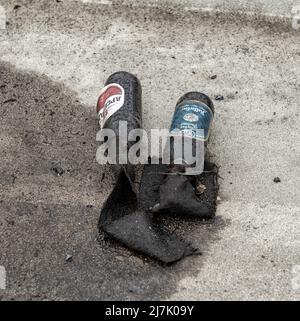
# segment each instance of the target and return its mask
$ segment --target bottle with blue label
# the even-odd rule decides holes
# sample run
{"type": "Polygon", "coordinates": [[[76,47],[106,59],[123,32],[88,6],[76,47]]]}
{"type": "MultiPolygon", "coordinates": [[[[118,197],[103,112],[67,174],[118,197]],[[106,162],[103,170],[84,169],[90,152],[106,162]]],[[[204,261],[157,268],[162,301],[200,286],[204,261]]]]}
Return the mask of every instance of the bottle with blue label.
{"type": "Polygon", "coordinates": [[[192,138],[206,142],[208,141],[211,126],[214,114],[214,107],[212,102],[210,98],[206,95],[202,93],[198,92],[189,92],[181,97],[177,103],[173,117],[172,124],[170,129],[170,133],[173,134],[180,133],[192,138]]]}
{"type": "MultiPolygon", "coordinates": [[[[205,150],[209,136],[212,122],[214,115],[214,105],[210,98],[205,94],[198,92],[189,92],[181,97],[177,103],[173,117],[170,132],[173,141],[171,141],[171,164],[180,164],[184,167],[195,166],[195,157],[193,159],[193,155],[197,155],[196,162],[202,163],[201,168],[204,166],[205,150]],[[184,140],[178,142],[184,148],[178,149],[180,153],[176,153],[175,145],[178,147],[175,142],[176,136],[184,137],[184,140]],[[192,149],[190,154],[190,158],[186,156],[186,152],[183,145],[187,144],[187,141],[191,141],[191,145],[192,149]],[[201,160],[197,161],[199,157],[201,160]]],[[[170,167],[176,172],[182,167],[180,166],[170,167]]]]}

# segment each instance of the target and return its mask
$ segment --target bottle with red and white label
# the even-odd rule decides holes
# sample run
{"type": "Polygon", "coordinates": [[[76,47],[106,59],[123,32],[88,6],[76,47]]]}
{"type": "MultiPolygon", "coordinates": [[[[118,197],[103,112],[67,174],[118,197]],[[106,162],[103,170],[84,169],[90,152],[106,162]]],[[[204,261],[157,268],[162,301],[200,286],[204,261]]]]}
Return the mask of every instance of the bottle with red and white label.
{"type": "MultiPolygon", "coordinates": [[[[140,129],[142,124],[142,115],[141,98],[142,90],[138,78],[130,73],[122,71],[112,74],[106,81],[105,87],[101,90],[97,105],[97,113],[99,117],[100,129],[110,129],[114,131],[117,143],[116,158],[116,164],[120,164],[134,189],[135,171],[135,166],[129,163],[127,153],[131,146],[135,144],[135,141],[130,141],[127,139],[130,132],[135,129],[140,129]],[[126,135],[120,130],[120,124],[126,124],[126,135]],[[120,145],[125,146],[123,150],[120,145]]],[[[110,142],[108,139],[107,143],[109,146],[110,142]]]]}
{"type": "Polygon", "coordinates": [[[99,117],[99,122],[101,129],[105,128],[109,128],[115,131],[116,135],[118,132],[120,121],[126,121],[128,125],[128,132],[133,129],[141,128],[141,86],[137,77],[127,72],[121,71],[113,74],[106,81],[105,87],[101,90],[97,105],[97,113],[99,117]]]}

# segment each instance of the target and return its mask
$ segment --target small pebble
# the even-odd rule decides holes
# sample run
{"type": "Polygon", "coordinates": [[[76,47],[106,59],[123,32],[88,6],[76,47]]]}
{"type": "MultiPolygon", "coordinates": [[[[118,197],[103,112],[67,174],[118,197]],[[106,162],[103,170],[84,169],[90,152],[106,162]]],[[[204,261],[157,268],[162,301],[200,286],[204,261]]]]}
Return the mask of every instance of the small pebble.
{"type": "Polygon", "coordinates": [[[275,177],[273,181],[276,183],[280,183],[281,181],[279,177],[275,177]]]}
{"type": "Polygon", "coordinates": [[[215,96],[215,100],[220,101],[224,100],[224,96],[220,95],[216,95],[218,96],[215,96]]]}
{"type": "Polygon", "coordinates": [[[65,260],[67,262],[71,262],[73,258],[73,256],[68,254],[67,253],[65,260]]]}
{"type": "Polygon", "coordinates": [[[64,174],[64,170],[60,167],[53,167],[52,170],[54,174],[58,176],[62,176],[64,174]]]}
{"type": "Polygon", "coordinates": [[[210,79],[214,80],[215,79],[217,78],[217,75],[213,75],[209,77],[211,78],[210,79]]]}

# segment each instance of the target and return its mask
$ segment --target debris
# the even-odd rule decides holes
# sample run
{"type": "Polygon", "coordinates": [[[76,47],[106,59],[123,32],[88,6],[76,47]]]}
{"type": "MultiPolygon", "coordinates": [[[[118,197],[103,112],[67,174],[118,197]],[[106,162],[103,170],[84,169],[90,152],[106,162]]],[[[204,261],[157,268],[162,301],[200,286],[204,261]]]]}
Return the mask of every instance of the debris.
{"type": "Polygon", "coordinates": [[[276,177],[272,180],[276,183],[280,183],[281,181],[282,180],[278,177],[276,177]]]}
{"type": "MultiPolygon", "coordinates": [[[[171,126],[170,131],[171,134],[178,135],[178,133],[183,134],[187,137],[196,138],[196,139],[193,139],[193,146],[197,139],[203,141],[208,141],[209,131],[213,119],[214,111],[214,107],[212,102],[210,98],[206,95],[202,93],[198,92],[189,92],[184,95],[178,100],[173,117],[171,126]],[[203,129],[203,133],[196,130],[203,129]]],[[[171,146],[173,152],[173,146],[171,146]]]]}
{"type": "Polygon", "coordinates": [[[216,101],[220,101],[224,100],[224,96],[220,95],[216,95],[215,98],[216,101]]]}
{"type": "MultiPolygon", "coordinates": [[[[202,181],[206,189],[202,193],[197,195],[195,192],[194,178],[192,175],[191,177],[183,175],[167,175],[161,178],[159,185],[159,192],[152,192],[159,200],[159,206],[153,207],[152,212],[156,214],[162,214],[164,213],[179,216],[205,218],[205,219],[214,217],[216,209],[217,202],[216,202],[218,190],[218,185],[217,180],[218,170],[215,164],[207,162],[205,162],[204,171],[198,178],[202,181]]],[[[150,194],[150,188],[146,188],[144,183],[140,190],[140,195],[146,194],[150,194]]],[[[148,179],[144,179],[147,184],[154,186],[153,181],[153,175],[148,175],[148,179]]],[[[146,167],[144,171],[146,176],[148,170],[152,171],[146,167]]],[[[155,165],[149,165],[150,168],[155,165]]]]}
{"type": "Polygon", "coordinates": [[[17,100],[13,98],[6,100],[2,103],[4,104],[16,102],[17,100]]]}
{"type": "Polygon", "coordinates": [[[214,80],[215,79],[217,78],[217,75],[213,75],[209,77],[211,78],[210,79],[214,80]]]}
{"type": "MultiPolygon", "coordinates": [[[[167,264],[173,263],[187,256],[199,254],[199,251],[186,241],[167,228],[158,214],[168,213],[172,215],[191,216],[202,218],[211,218],[215,215],[218,186],[217,180],[218,170],[215,164],[205,162],[204,167],[205,171],[200,175],[195,176],[178,175],[177,168],[172,165],[167,165],[160,163],[155,165],[150,163],[144,166],[139,187],[137,189],[134,183],[138,168],[132,164],[120,166],[116,185],[102,208],[98,227],[108,236],[120,242],[127,247],[133,250],[147,255],[167,264]],[[169,171],[173,175],[168,175],[169,171]],[[195,189],[199,189],[197,194],[195,189]]],[[[97,106],[97,110],[100,120],[100,127],[112,129],[118,136],[119,130],[119,121],[128,121],[128,131],[141,127],[141,90],[139,82],[132,74],[122,72],[111,75],[106,83],[106,87],[101,91],[97,106]],[[112,109],[106,110],[110,104],[114,104],[112,109]],[[118,100],[111,101],[117,97],[118,100]]],[[[184,117],[205,131],[202,138],[207,139],[213,113],[213,105],[210,99],[204,94],[193,92],[185,95],[178,102],[177,108],[178,114],[174,116],[171,131],[176,128],[182,131],[180,118],[184,117]],[[190,104],[193,108],[189,115],[185,115],[183,107],[191,100],[190,104]]],[[[130,148],[129,143],[126,148],[130,148]]]]}
{"type": "Polygon", "coordinates": [[[126,246],[136,251],[148,255],[165,263],[171,263],[179,260],[186,256],[194,254],[197,251],[191,245],[170,232],[167,228],[162,225],[159,220],[154,218],[145,205],[150,201],[147,195],[145,199],[142,194],[138,203],[137,196],[132,189],[131,185],[126,174],[122,171],[117,183],[113,191],[110,195],[103,207],[100,216],[99,225],[109,236],[122,243],[126,246]]]}
{"type": "Polygon", "coordinates": [[[71,262],[73,260],[73,256],[69,254],[67,254],[65,258],[66,263],[67,262],[71,262]]]}
{"type": "Polygon", "coordinates": [[[62,176],[64,174],[64,170],[60,167],[53,167],[52,169],[53,173],[57,176],[62,176]]]}
{"type": "Polygon", "coordinates": [[[197,189],[196,194],[199,195],[203,194],[206,189],[206,186],[200,183],[199,183],[196,189],[197,189]]]}
{"type": "MultiPolygon", "coordinates": [[[[215,215],[218,186],[217,180],[218,170],[214,164],[205,161],[201,174],[181,175],[187,168],[191,169],[191,165],[170,165],[165,172],[170,172],[174,175],[166,175],[160,184],[159,189],[159,206],[152,209],[152,213],[167,213],[179,216],[193,216],[201,218],[211,218],[215,215]]],[[[204,94],[197,92],[189,92],[181,97],[177,103],[171,126],[170,133],[174,135],[181,133],[189,136],[192,140],[193,155],[197,147],[201,148],[196,141],[207,141],[209,137],[209,131],[213,117],[214,111],[214,107],[212,102],[209,97],[204,94]],[[197,129],[204,129],[198,133],[197,129]],[[191,127],[188,123],[191,123],[191,127]]],[[[183,164],[189,163],[183,156],[183,164]]],[[[174,151],[173,145],[170,146],[171,153],[174,151]]],[[[173,155],[171,154],[171,161],[174,159],[173,155]]]]}
{"type": "MultiPolygon", "coordinates": [[[[106,128],[113,130],[117,138],[119,143],[125,138],[119,135],[119,125],[120,121],[127,122],[127,132],[130,132],[131,130],[141,128],[141,117],[142,113],[141,100],[141,94],[142,90],[138,78],[128,72],[120,71],[111,75],[106,82],[105,86],[100,93],[97,105],[97,113],[99,117],[99,124],[101,129],[106,128]]],[[[135,180],[135,171],[134,166],[127,162],[127,164],[122,166],[122,167],[129,179],[134,190],[135,188],[133,183],[135,180]]],[[[127,142],[128,149],[137,142],[136,141],[127,142]]],[[[119,155],[117,152],[116,159],[119,159],[119,155]]],[[[107,145],[111,144],[108,140],[107,145]]]]}
{"type": "MultiPolygon", "coordinates": [[[[138,194],[133,183],[136,169],[135,165],[127,165],[122,167],[115,187],[102,208],[99,222],[99,226],[106,234],[132,249],[155,258],[165,263],[171,263],[177,261],[186,256],[194,254],[197,251],[191,245],[170,232],[153,214],[149,212],[149,208],[157,203],[150,195],[138,194]]],[[[128,132],[132,129],[140,128],[141,120],[141,90],[139,82],[136,77],[128,73],[120,72],[111,76],[107,82],[107,86],[102,91],[98,102],[97,111],[100,118],[100,124],[101,128],[109,128],[113,130],[118,134],[120,120],[124,120],[128,122],[128,132]],[[122,103],[116,106],[111,114],[104,111],[110,98],[110,90],[113,90],[113,94],[118,94],[122,103]]],[[[154,180],[161,180],[162,176],[158,174],[153,176],[154,180]]]]}

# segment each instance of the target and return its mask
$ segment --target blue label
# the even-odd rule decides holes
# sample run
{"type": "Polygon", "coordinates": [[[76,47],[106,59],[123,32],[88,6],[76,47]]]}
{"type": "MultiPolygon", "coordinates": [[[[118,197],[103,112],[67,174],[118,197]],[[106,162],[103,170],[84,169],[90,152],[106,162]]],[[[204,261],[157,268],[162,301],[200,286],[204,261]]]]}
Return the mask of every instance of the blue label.
{"type": "Polygon", "coordinates": [[[213,114],[211,110],[207,105],[203,103],[198,101],[186,100],[177,106],[173,118],[170,133],[174,135],[179,134],[183,134],[186,136],[206,141],[209,136],[209,131],[212,119],[213,119],[213,114]]]}

